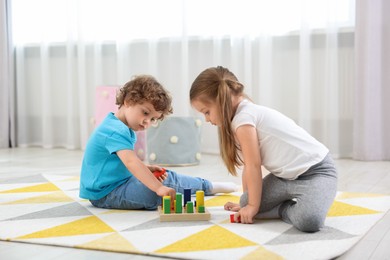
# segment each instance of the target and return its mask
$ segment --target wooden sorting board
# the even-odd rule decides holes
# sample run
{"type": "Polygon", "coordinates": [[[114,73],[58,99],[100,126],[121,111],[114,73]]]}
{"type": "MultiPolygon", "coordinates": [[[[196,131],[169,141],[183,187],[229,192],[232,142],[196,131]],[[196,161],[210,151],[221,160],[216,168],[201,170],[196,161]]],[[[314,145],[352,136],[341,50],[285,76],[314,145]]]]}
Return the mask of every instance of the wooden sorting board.
{"type": "MultiPolygon", "coordinates": [[[[195,211],[193,212],[195,213],[178,213],[172,212],[169,214],[164,214],[164,213],[160,205],[158,208],[159,217],[161,222],[168,222],[187,221],[205,221],[210,220],[211,216],[211,215],[207,209],[205,209],[205,213],[199,213],[195,211]]],[[[185,211],[185,208],[183,208],[183,211],[185,211]]]]}

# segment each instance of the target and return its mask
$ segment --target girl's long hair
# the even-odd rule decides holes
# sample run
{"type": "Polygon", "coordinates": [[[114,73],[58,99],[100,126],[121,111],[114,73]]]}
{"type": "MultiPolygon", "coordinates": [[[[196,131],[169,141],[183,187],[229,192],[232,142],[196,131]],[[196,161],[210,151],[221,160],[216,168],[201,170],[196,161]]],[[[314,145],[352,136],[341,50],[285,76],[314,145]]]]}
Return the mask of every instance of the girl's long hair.
{"type": "Polygon", "coordinates": [[[244,87],[238,80],[235,75],[226,68],[219,66],[209,68],[200,73],[193,83],[190,90],[190,101],[198,100],[205,104],[205,105],[215,103],[217,106],[222,123],[218,128],[220,154],[229,172],[230,173],[235,176],[237,175],[236,167],[242,166],[243,162],[239,154],[240,149],[235,140],[235,138],[231,123],[234,115],[232,104],[232,96],[245,96],[243,91],[244,87]]]}

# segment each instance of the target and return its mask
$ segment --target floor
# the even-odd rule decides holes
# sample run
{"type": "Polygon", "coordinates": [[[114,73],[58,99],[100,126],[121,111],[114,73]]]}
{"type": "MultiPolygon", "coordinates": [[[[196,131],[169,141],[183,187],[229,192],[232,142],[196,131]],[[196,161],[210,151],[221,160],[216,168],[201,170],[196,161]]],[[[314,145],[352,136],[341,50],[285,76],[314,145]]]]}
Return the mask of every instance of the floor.
{"type": "MultiPolygon", "coordinates": [[[[72,151],[61,149],[23,148],[16,148],[12,149],[0,149],[0,181],[10,178],[27,176],[39,173],[45,173],[67,175],[78,175],[83,154],[80,150],[72,151]]],[[[390,194],[390,161],[366,162],[343,159],[336,162],[339,173],[338,191],[390,194]]],[[[76,249],[69,248],[0,241],[1,259],[7,260],[20,259],[38,260],[45,259],[71,259],[75,260],[84,259],[92,259],[96,260],[110,258],[110,260],[131,259],[153,260],[158,258],[144,256],[76,249]]],[[[345,254],[337,258],[337,260],[379,260],[390,259],[390,210],[362,239],[358,244],[345,254]]],[[[218,156],[203,154],[200,165],[188,167],[176,167],[172,169],[178,172],[207,178],[213,181],[231,181],[241,184],[240,178],[228,175],[218,156]]]]}

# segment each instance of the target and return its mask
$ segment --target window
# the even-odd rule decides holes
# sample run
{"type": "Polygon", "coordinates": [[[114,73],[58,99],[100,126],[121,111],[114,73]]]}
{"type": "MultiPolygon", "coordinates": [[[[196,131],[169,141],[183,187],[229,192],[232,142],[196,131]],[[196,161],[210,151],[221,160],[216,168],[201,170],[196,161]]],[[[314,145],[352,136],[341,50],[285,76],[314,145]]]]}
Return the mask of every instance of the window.
{"type": "Polygon", "coordinates": [[[12,0],[13,18],[13,35],[15,44],[30,43],[63,42],[70,40],[99,41],[128,41],[136,39],[193,36],[256,35],[264,34],[273,35],[285,34],[300,29],[304,26],[310,29],[317,29],[324,28],[331,23],[344,27],[353,27],[354,21],[354,0],[202,0],[88,0],[12,0]]]}

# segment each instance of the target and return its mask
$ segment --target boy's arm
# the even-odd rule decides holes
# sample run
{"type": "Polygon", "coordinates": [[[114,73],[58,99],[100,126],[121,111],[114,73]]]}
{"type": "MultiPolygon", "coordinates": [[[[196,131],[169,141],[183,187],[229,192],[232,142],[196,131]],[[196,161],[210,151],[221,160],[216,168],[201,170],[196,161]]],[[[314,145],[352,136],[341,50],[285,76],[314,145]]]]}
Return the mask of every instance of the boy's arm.
{"type": "Polygon", "coordinates": [[[171,201],[173,201],[176,193],[174,189],[165,186],[159,181],[146,166],[137,156],[135,152],[131,150],[121,150],[116,152],[118,156],[124,164],[129,171],[139,180],[146,186],[150,189],[155,192],[160,196],[171,196],[171,201]]]}
{"type": "Polygon", "coordinates": [[[163,172],[164,174],[166,170],[162,167],[158,165],[146,165],[146,166],[150,171],[154,173],[157,178],[156,174],[158,173],[161,173],[162,176],[163,172]]]}

